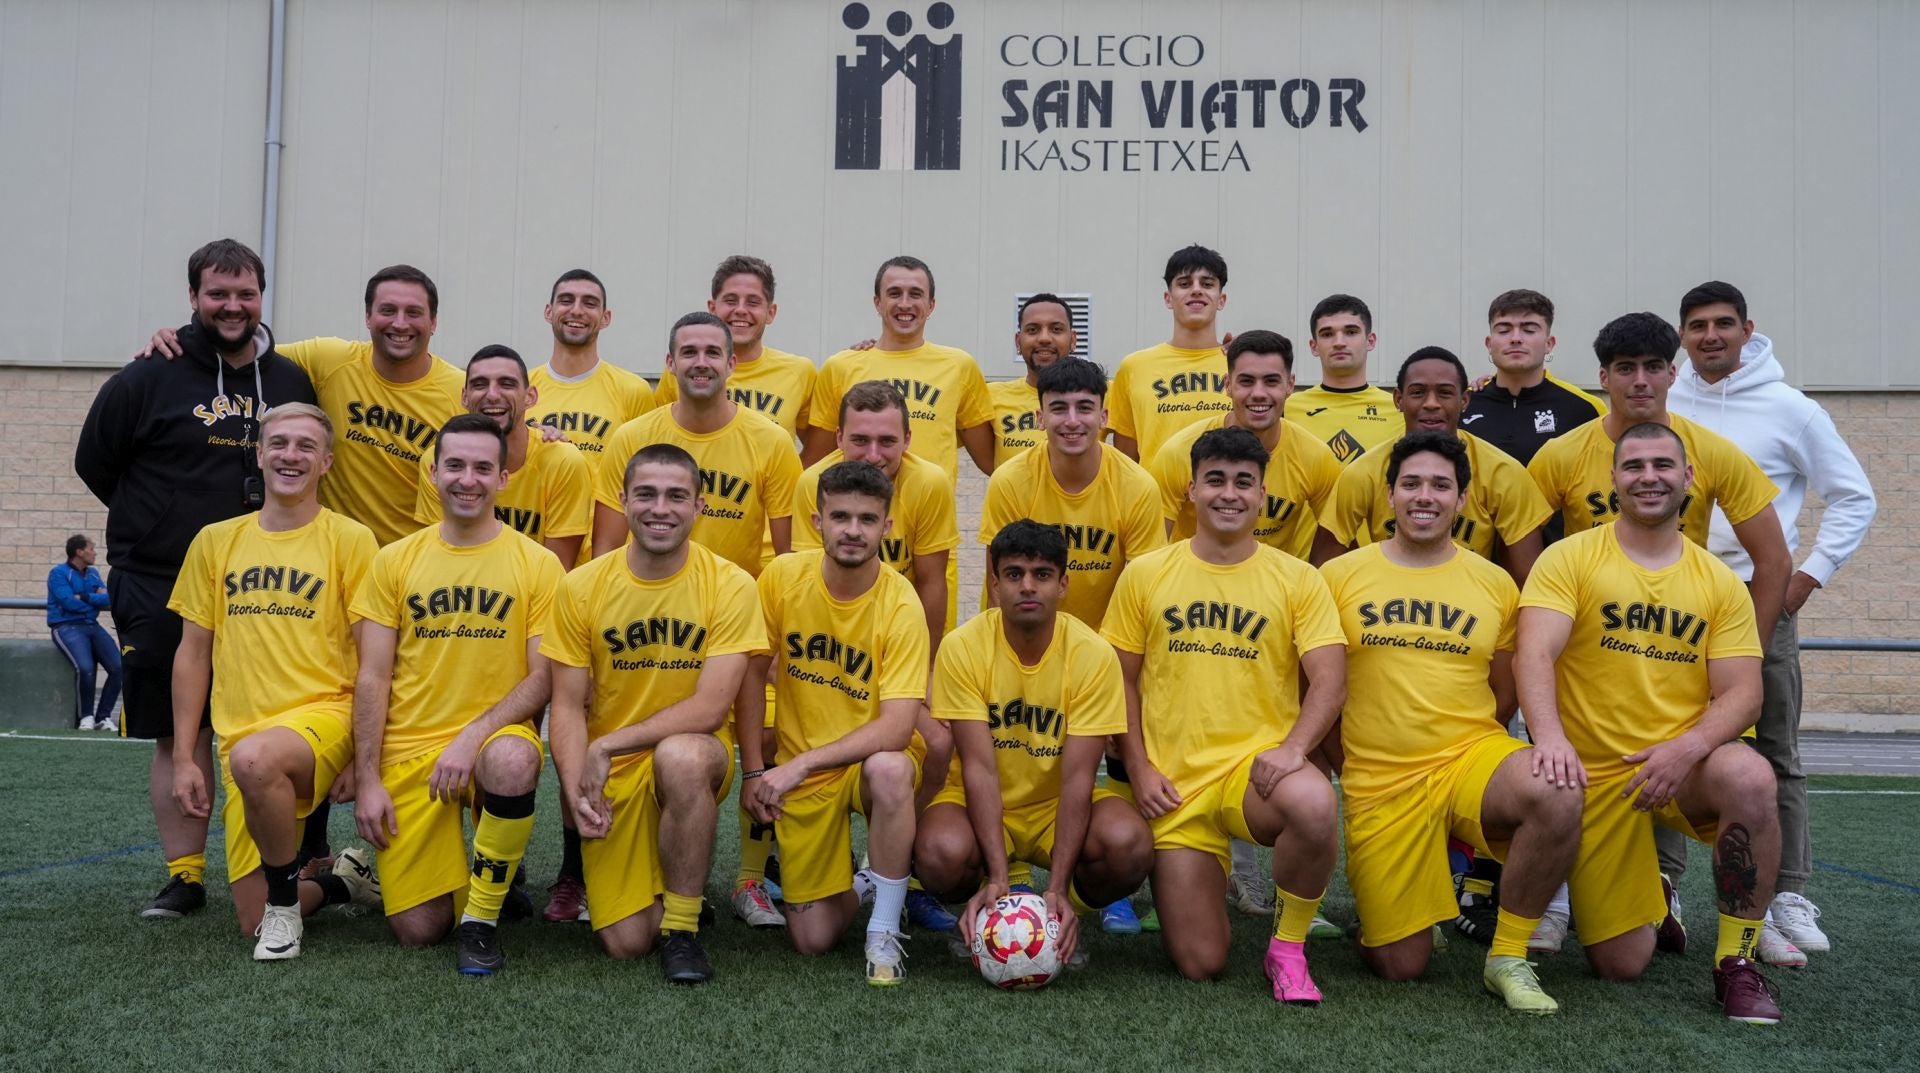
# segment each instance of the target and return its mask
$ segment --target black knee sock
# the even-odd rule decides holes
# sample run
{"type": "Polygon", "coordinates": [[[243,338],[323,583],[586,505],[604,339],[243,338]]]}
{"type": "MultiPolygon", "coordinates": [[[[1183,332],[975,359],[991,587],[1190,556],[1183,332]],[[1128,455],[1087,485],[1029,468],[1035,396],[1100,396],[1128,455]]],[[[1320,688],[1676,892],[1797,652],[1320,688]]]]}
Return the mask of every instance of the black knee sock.
{"type": "Polygon", "coordinates": [[[267,905],[279,907],[298,906],[298,866],[296,862],[288,862],[284,864],[263,863],[262,868],[267,884],[267,905]]]}
{"type": "Polygon", "coordinates": [[[577,830],[563,827],[563,856],[559,871],[560,876],[583,880],[583,865],[581,859],[581,838],[577,830]]]}
{"type": "Polygon", "coordinates": [[[328,825],[330,814],[330,802],[323,797],[306,818],[301,852],[311,858],[319,858],[331,856],[328,836],[328,825]]]}
{"type": "Polygon", "coordinates": [[[351,894],[344,880],[337,875],[327,874],[308,880],[320,888],[323,896],[322,906],[348,904],[351,900],[351,894]]]}

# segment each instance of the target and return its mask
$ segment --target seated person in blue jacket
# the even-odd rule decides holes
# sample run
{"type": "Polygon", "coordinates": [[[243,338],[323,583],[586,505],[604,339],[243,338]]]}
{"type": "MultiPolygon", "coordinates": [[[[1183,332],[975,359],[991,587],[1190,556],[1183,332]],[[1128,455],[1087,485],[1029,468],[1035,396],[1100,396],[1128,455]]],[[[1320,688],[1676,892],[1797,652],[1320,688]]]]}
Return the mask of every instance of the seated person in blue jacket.
{"type": "Polygon", "coordinates": [[[118,643],[97,619],[109,605],[108,592],[99,572],[95,569],[96,547],[85,534],[75,534],[66,541],[66,561],[52,569],[48,577],[47,620],[56,646],[74,667],[76,705],[74,718],[80,730],[118,731],[113,712],[120,693],[122,668],[118,643]],[[95,708],[97,668],[103,668],[108,676],[95,708]]]}

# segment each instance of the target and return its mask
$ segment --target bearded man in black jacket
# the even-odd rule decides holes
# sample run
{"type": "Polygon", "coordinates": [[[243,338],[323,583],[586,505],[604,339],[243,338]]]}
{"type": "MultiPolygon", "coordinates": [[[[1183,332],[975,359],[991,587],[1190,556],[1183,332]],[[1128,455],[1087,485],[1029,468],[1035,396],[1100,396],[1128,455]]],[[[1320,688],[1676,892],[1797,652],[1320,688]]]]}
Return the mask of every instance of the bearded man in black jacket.
{"type": "MultiPolygon", "coordinates": [[[[86,418],[76,449],[74,471],[109,511],[106,532],[110,607],[124,651],[124,735],[156,742],[149,790],[162,850],[168,862],[168,884],[141,911],[147,919],[173,918],[203,908],[207,820],[185,816],[171,799],[174,734],[170,673],[182,630],[180,617],[166,607],[186,550],[202,526],[259,508],[265,495],[257,458],[261,418],[275,404],[317,401],[309,379],[301,369],[274,351],[271,332],[260,322],[265,266],[251,248],[225,238],[202,246],[187,261],[191,321],[178,332],[185,361],[133,361],[103,384],[86,418]]],[[[190,748],[210,786],[214,783],[211,729],[203,703],[199,739],[190,748]]]]}

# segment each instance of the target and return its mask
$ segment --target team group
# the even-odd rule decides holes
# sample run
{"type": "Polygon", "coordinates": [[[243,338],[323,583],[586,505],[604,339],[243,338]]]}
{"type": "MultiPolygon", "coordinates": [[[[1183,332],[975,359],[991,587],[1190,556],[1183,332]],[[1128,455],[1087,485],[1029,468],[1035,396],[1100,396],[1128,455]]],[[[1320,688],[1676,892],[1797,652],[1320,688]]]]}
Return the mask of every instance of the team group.
{"type": "Polygon", "coordinates": [[[1511,290],[1491,303],[1487,347],[1498,373],[1476,389],[1453,352],[1424,346],[1401,362],[1391,392],[1368,383],[1372,312],[1347,294],[1321,301],[1308,325],[1321,384],[1295,391],[1293,343],[1267,329],[1219,336],[1228,266],[1204,246],[1175,252],[1164,273],[1172,336],[1105,371],[1078,357],[1068,304],[1048,293],[1023,302],[1014,338],[1027,378],[989,385],[969,353],[925,341],[936,285],[923,261],[890,258],[873,280],[878,337],[819,365],[764,344],[778,310],[771,267],[736,255],[714,272],[708,309],[674,323],[658,389],[598,355],[613,312],[600,279],[575,269],[550,290],[551,359],[534,370],[509,346],[482,347],[461,371],[430,353],[438,291],[417,268],[388,267],[366,283],[366,339],[277,343],[259,319],[264,267],[250,249],[223,239],[189,259],[191,318],[105,384],[83,428],[75,469],[108,507],[109,596],[125,652],[125,733],[156,740],[151,793],[170,878],[143,915],[174,917],[204,906],[205,841],[218,778],[233,904],[262,961],[298,956],[305,917],[332,903],[377,904],[404,946],[455,938],[461,973],[502,969],[499,920],[531,905],[518,881],[548,751],[561,787],[565,840],[545,919],[586,919],[614,958],[659,952],[669,981],[711,978],[699,931],[720,802],[740,784],[734,914],[814,955],[832,950],[863,911],[868,982],[904,981],[903,925],[950,932],[1043,867],[1063,959],[1082,965],[1078,917],[1095,912],[1110,932],[1158,928],[1176,970],[1201,980],[1225,969],[1231,905],[1273,918],[1264,968],[1279,1002],[1321,1002],[1305,953],[1335,868],[1340,778],[1357,942],[1370,968],[1394,980],[1422,973],[1444,921],[1490,946],[1483,982],[1513,1010],[1554,1013],[1527,954],[1557,951],[1573,922],[1596,974],[1627,980],[1686,939],[1669,877],[1684,865],[1656,824],[1712,844],[1719,912],[1713,992],[1730,1018],[1772,1024],[1781,1012],[1755,960],[1797,965],[1824,943],[1805,898],[1804,782],[1794,823],[1784,765],[1740,738],[1763,720],[1763,673],[1800,603],[1858,544],[1874,506],[1794,573],[1790,540],[1806,479],[1781,486],[1733,442],[1667,408],[1673,385],[1728,393],[1764,349],[1737,289],[1706,283],[1682,299],[1679,331],[1651,312],[1616,318],[1593,341],[1606,402],[1545,374],[1554,309],[1540,293],[1511,290]],[[978,530],[990,567],[979,612],[958,627],[956,482],[961,448],[989,478],[978,530]],[[351,801],[365,848],[327,849],[327,801],[351,801]],[[852,813],[866,818],[867,862],[852,854],[852,813]],[[1257,874],[1253,845],[1273,847],[1271,876],[1257,874]],[[1150,879],[1151,911],[1129,901],[1150,879]]]}

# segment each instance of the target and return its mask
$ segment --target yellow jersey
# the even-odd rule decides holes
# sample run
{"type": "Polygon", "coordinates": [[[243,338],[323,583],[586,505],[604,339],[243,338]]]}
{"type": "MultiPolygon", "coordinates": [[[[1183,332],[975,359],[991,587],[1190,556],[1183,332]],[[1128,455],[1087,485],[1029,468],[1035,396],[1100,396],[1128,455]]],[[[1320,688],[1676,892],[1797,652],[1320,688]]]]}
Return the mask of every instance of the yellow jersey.
{"type": "MultiPolygon", "coordinates": [[[[881,701],[924,698],[928,683],[930,641],[924,614],[913,586],[896,571],[881,569],[868,591],[847,602],[829,595],[822,574],[823,551],[813,550],[778,556],[758,580],[759,603],[775,662],[775,728],[778,762],[783,763],[802,753],[837,740],[878,717],[881,701]]],[[[823,770],[808,780],[808,785],[838,773],[823,770]]]]}
{"type": "Polygon", "coordinates": [[[1038,397],[1036,387],[1023,379],[989,382],[988,389],[994,412],[995,458],[996,468],[1006,463],[1011,457],[1044,441],[1045,433],[1038,422],[1038,397]]]}
{"type": "Polygon", "coordinates": [[[1685,542],[1680,560],[1661,570],[1648,570],[1633,562],[1619,545],[1614,523],[1572,534],[1547,548],[1530,574],[1519,606],[1548,608],[1573,618],[1571,633],[1555,668],[1555,687],[1563,729],[1595,782],[1628,772],[1622,757],[1686,732],[1697,723],[1711,701],[1708,661],[1725,657],[1762,656],[1751,599],[1743,583],[1725,564],[1698,544],[1685,542]]]}
{"type": "Polygon", "coordinates": [[[1281,744],[1299,717],[1301,654],[1346,641],[1325,582],[1310,565],[1266,545],[1256,544],[1252,558],[1226,567],[1205,562],[1182,540],[1127,564],[1100,631],[1118,649],[1143,656],[1139,678],[1142,729],[1148,758],[1185,798],[1228,776],[1248,755],[1281,744]]]}
{"type": "Polygon", "coordinates": [[[313,520],[297,529],[271,533],[260,526],[258,514],[250,513],[206,526],[193,538],[167,606],[185,620],[213,631],[212,719],[223,757],[232,740],[273,719],[316,704],[351,708],[357,664],[349,603],[367,573],[378,549],[370,529],[324,507],[313,520]]]}
{"type": "MultiPolygon", "coordinates": [[[[1779,490],[1755,462],[1736,445],[1716,433],[1678,415],[1669,415],[1669,426],[1679,435],[1693,470],[1693,483],[1688,487],[1680,517],[1680,532],[1702,547],[1706,546],[1712,509],[1717,504],[1734,526],[1745,522],[1770,507],[1779,490]]],[[[1612,476],[1614,442],[1603,419],[1591,421],[1543,445],[1527,468],[1550,508],[1560,511],[1568,536],[1612,521],[1620,512],[1612,476]]]]}
{"type": "MultiPolygon", "coordinates": [[[[530,430],[526,457],[520,469],[509,473],[506,487],[498,495],[494,508],[495,518],[536,541],[590,534],[593,515],[593,496],[589,466],[579,449],[569,441],[545,441],[537,430],[530,430]]],[[[420,462],[414,518],[421,525],[437,524],[443,517],[439,495],[432,482],[432,455],[420,462]]]]}
{"type": "MultiPolygon", "coordinates": [[[[1302,427],[1283,420],[1281,435],[1265,471],[1265,503],[1255,527],[1255,538],[1301,560],[1308,560],[1317,527],[1342,471],[1331,451],[1302,427]]],[[[1192,481],[1192,446],[1203,433],[1226,427],[1226,415],[1200,420],[1174,434],[1149,461],[1149,469],[1159,487],[1163,517],[1173,521],[1172,540],[1188,539],[1196,533],[1197,519],[1187,492],[1192,481]]]]}
{"type": "Polygon", "coordinates": [[[727,425],[712,433],[690,433],[674,420],[672,406],[663,406],[617,429],[599,465],[594,495],[596,501],[617,512],[621,511],[621,486],[627,462],[640,448],[657,443],[675,444],[687,450],[700,466],[703,506],[691,537],[756,576],[762,569],[762,540],[769,520],[791,516],[794,487],[802,469],[793,438],[765,415],[740,405],[727,425]]]}
{"type": "Polygon", "coordinates": [[[1158,489],[1152,477],[1137,463],[1112,447],[1101,445],[1100,471],[1094,481],[1078,493],[1065,493],[1052,474],[1048,450],[1044,446],[1018,455],[989,478],[978,534],[979,543],[987,546],[1004,526],[1023,517],[1054,527],[1066,537],[1069,551],[1068,588],[1059,610],[1093,626],[1101,621],[1123,566],[1143,554],[1167,544],[1158,489]]]}
{"type": "MultiPolygon", "coordinates": [[[[894,495],[890,511],[890,526],[881,543],[881,561],[911,578],[914,556],[954,550],[959,544],[955,498],[944,471],[940,467],[909,452],[902,456],[899,472],[894,479],[894,495]]],[[[820,475],[829,467],[845,460],[841,452],[836,449],[804,471],[798,481],[792,506],[792,542],[794,551],[822,549],[822,536],[814,521],[820,475]]]]}
{"type": "Polygon", "coordinates": [[[1109,429],[1116,435],[1134,438],[1142,463],[1151,461],[1168,438],[1199,419],[1230,412],[1232,404],[1226,393],[1227,363],[1223,348],[1189,349],[1163,343],[1126,355],[1116,369],[1107,396],[1109,429]]]}
{"type": "MultiPolygon", "coordinates": [[[[1462,430],[1457,436],[1467,449],[1470,472],[1466,498],[1456,515],[1451,534],[1454,542],[1483,558],[1491,558],[1496,537],[1507,546],[1545,525],[1554,516],[1526,469],[1508,454],[1462,430]]],[[[1391,445],[1350,464],[1339,478],[1332,501],[1319,523],[1344,545],[1365,545],[1384,541],[1394,533],[1396,518],[1389,502],[1386,475],[1391,452],[1391,445]]]]}
{"type": "Polygon", "coordinates": [[[429,458],[441,426],[466,410],[460,401],[465,379],[460,369],[434,356],[428,374],[405,384],[386,380],[375,370],[371,343],[332,338],[317,338],[289,344],[277,344],[278,351],[298,364],[309,376],[322,409],[329,415],[335,430],[333,466],[320,482],[320,499],[329,507],[369,527],[382,546],[419,529],[413,517],[420,459],[429,458]]]}
{"type": "MultiPolygon", "coordinates": [[[[809,404],[817,371],[811,359],[764,346],[761,356],[751,362],[737,362],[728,378],[727,394],[735,403],[763,414],[794,438],[810,421],[809,404]]],[[[658,405],[667,406],[678,398],[677,380],[669,373],[662,373],[656,395],[658,405]]]]}
{"type": "Polygon", "coordinates": [[[351,614],[397,631],[388,716],[380,760],[384,768],[441,749],[468,724],[500,701],[528,674],[528,642],[546,633],[553,601],[565,573],[557,558],[543,546],[504,525],[496,536],[479,546],[453,546],[442,538],[439,525],[423,529],[380,550],[351,604],[351,614]]]}
{"type": "Polygon", "coordinates": [[[992,422],[993,408],[984,376],[973,356],[963,350],[925,342],[919,347],[903,351],[840,351],[822,365],[810,396],[810,425],[837,432],[841,397],[853,385],[869,380],[885,380],[900,390],[907,401],[913,452],[941,466],[953,483],[958,481],[959,431],[992,422]]]}
{"type": "Polygon", "coordinates": [[[1340,778],[1348,801],[1369,800],[1401,792],[1430,772],[1451,762],[1479,740],[1508,733],[1498,721],[1489,675],[1495,652],[1514,650],[1519,591],[1507,572],[1479,556],[1456,549],[1446,564],[1414,568],[1393,562],[1378,542],[1333,559],[1321,567],[1346,636],[1348,698],[1342,711],[1341,740],[1346,759],[1340,778]]]}
{"type": "MultiPolygon", "coordinates": [[[[593,697],[586,727],[591,739],[643,721],[694,694],[707,657],[769,651],[752,578],[744,570],[691,541],[687,560],[672,577],[645,581],[634,575],[624,552],[603,555],[567,576],[561,586],[550,629],[542,635],[540,652],[557,664],[589,670],[593,697]]],[[[725,726],[718,735],[730,740],[725,726]]]]}
{"type": "Polygon", "coordinates": [[[1401,438],[1406,433],[1404,417],[1395,406],[1391,391],[1371,385],[1341,390],[1317,385],[1291,393],[1285,405],[1284,418],[1303,426],[1327,445],[1342,464],[1348,464],[1374,448],[1401,438]]]}
{"type": "MultiPolygon", "coordinates": [[[[970,619],[941,642],[932,683],[932,717],[939,720],[986,722],[993,738],[1003,807],[1010,810],[1059,800],[1065,735],[1104,738],[1127,730],[1124,685],[1120,665],[1111,645],[1090,626],[1067,614],[1056,615],[1052,639],[1038,664],[1024,665],[1006,640],[999,609],[990,609],[970,619]]],[[[964,786],[957,763],[948,782],[964,786]]]]}
{"type": "Polygon", "coordinates": [[[587,373],[577,379],[565,379],[552,371],[550,364],[536,367],[529,374],[529,382],[538,392],[536,401],[526,414],[539,425],[557,429],[590,460],[598,459],[604,451],[606,442],[617,428],[656,407],[655,393],[644,377],[602,359],[587,373]]]}

